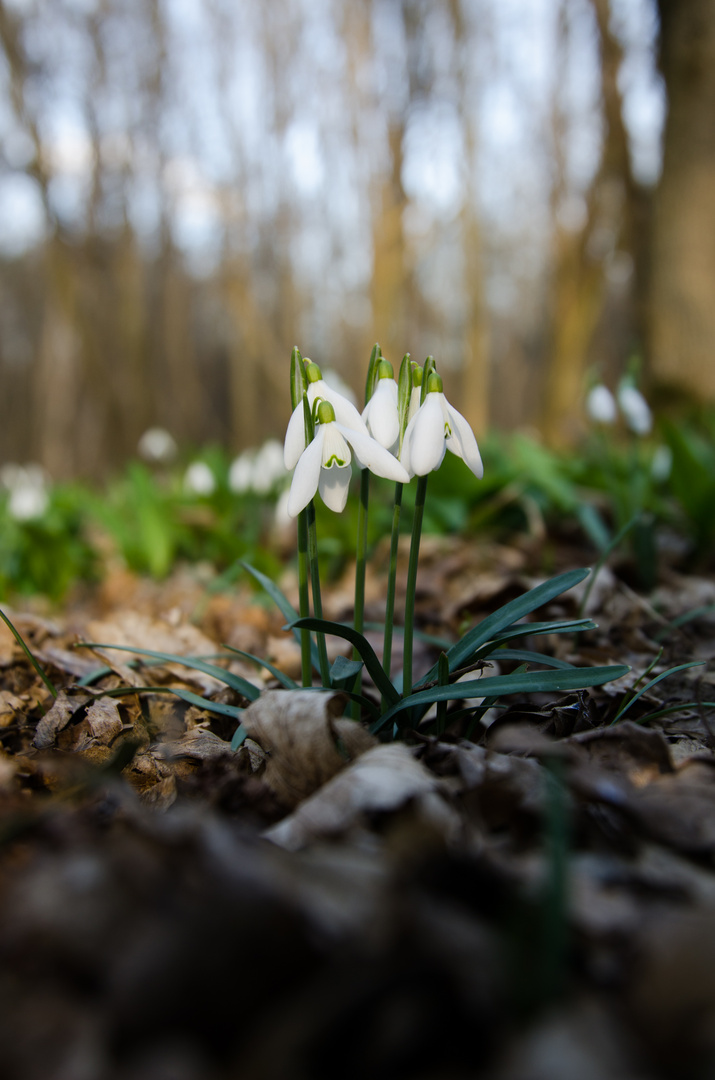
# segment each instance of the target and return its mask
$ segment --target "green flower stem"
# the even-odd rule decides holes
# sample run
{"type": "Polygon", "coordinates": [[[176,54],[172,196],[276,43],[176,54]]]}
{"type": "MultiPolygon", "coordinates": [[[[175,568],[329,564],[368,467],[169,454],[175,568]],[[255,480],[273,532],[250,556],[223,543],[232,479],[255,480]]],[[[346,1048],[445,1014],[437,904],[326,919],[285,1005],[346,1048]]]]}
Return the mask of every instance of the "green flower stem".
{"type": "MultiPolygon", "coordinates": [[[[308,510],[302,510],[298,516],[298,566],[299,588],[299,612],[302,619],[310,616],[309,601],[309,567],[308,544],[308,510]]],[[[311,636],[309,630],[304,629],[300,631],[301,649],[301,662],[302,684],[303,688],[312,686],[311,636]]]]}
{"type": "Polygon", "coordinates": [[[408,569],[405,611],[404,642],[403,673],[403,697],[409,696],[412,691],[412,673],[414,618],[416,583],[421,535],[428,476],[418,476],[408,569]]]}
{"type": "Polygon", "coordinates": [[[400,520],[403,488],[403,484],[398,482],[395,488],[390,554],[385,621],[383,653],[383,669],[389,679],[391,670],[394,611],[396,587],[396,578],[400,520]]]}
{"type": "MultiPolygon", "coordinates": [[[[322,619],[322,604],[320,587],[315,508],[312,499],[306,508],[308,543],[308,557],[310,569],[313,603],[313,611],[316,618],[322,619]]],[[[321,680],[324,687],[328,688],[330,684],[329,666],[325,636],[321,631],[316,634],[321,680]]]]}
{"type": "MultiPolygon", "coordinates": [[[[367,553],[367,533],[370,481],[370,470],[366,468],[361,470],[360,500],[358,510],[358,517],[356,555],[354,621],[354,628],[357,633],[363,633],[364,621],[365,586],[367,553]]],[[[352,700],[351,707],[351,717],[356,720],[360,719],[360,703],[352,700]]],[[[362,682],[361,673],[356,676],[355,684],[353,689],[355,694],[360,694],[362,682]]],[[[359,654],[354,647],[353,652],[353,660],[360,660],[359,654]]]]}

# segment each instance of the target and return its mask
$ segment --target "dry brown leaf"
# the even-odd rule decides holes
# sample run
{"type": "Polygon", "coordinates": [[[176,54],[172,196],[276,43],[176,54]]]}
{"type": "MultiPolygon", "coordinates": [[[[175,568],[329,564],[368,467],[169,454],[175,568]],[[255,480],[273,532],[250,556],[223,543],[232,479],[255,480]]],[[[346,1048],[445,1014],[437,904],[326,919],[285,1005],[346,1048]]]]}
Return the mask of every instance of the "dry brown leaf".
{"type": "Polygon", "coordinates": [[[74,714],[91,699],[91,695],[85,692],[61,691],[51,708],[38,723],[33,741],[33,745],[38,749],[48,749],[54,745],[58,734],[69,724],[74,714]]]}
{"type": "Polygon", "coordinates": [[[411,800],[419,800],[427,818],[440,819],[442,825],[452,824],[449,807],[440,796],[441,782],[424,767],[404,744],[377,745],[367,750],[354,762],[302,803],[290,816],[267,831],[264,835],[278,845],[294,851],[316,838],[343,832],[366,814],[383,813],[397,810],[411,800]]]}
{"type": "Polygon", "coordinates": [[[109,745],[123,729],[123,724],[116,701],[112,698],[104,696],[94,701],[87,710],[86,717],[92,736],[100,743],[109,745]]]}
{"type": "Polygon", "coordinates": [[[242,722],[251,739],[259,745],[266,756],[263,779],[286,807],[292,808],[327,782],[348,763],[378,742],[359,723],[339,718],[345,706],[345,695],[309,690],[267,690],[243,712],[242,722]]]}
{"type": "Polygon", "coordinates": [[[180,738],[163,742],[156,748],[155,752],[157,756],[163,759],[182,758],[189,758],[201,760],[210,758],[225,753],[231,753],[231,747],[229,742],[223,740],[205,728],[196,726],[190,729],[180,738]]]}

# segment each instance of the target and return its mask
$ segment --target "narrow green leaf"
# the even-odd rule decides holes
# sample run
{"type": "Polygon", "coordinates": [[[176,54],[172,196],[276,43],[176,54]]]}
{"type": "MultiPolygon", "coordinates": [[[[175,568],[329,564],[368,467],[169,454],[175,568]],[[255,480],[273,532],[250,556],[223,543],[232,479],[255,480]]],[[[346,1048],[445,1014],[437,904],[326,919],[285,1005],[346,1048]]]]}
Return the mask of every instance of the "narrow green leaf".
{"type": "Polygon", "coordinates": [[[231,740],[231,749],[236,752],[245,740],[248,734],[243,724],[239,724],[231,740]]]}
{"type": "Polygon", "coordinates": [[[381,357],[381,349],[379,343],[375,343],[372,349],[367,372],[365,390],[365,404],[366,406],[374,393],[375,385],[377,378],[377,365],[381,357]]]}
{"type": "MultiPolygon", "coordinates": [[[[493,639],[499,632],[516,623],[525,616],[557,596],[567,591],[586,577],[589,572],[589,568],[572,570],[557,576],[537,586],[522,596],[504,605],[495,612],[483,620],[447,651],[451,672],[469,662],[481,645],[493,639]]],[[[417,687],[431,681],[436,677],[434,668],[418,682],[417,687]]]]}
{"type": "Polygon", "coordinates": [[[573,669],[574,665],[568,662],[530,650],[526,650],[508,649],[504,648],[496,651],[495,653],[491,654],[493,659],[498,660],[504,659],[515,660],[530,663],[538,663],[548,667],[562,670],[573,669]]]}
{"type": "Polygon", "coordinates": [[[194,657],[178,655],[143,649],[133,646],[123,646],[114,644],[87,642],[82,642],[76,647],[98,648],[129,652],[149,657],[166,662],[177,663],[189,668],[201,671],[218,679],[252,701],[260,695],[260,690],[247,680],[218,666],[207,663],[194,657]]]}
{"type": "Polygon", "coordinates": [[[333,685],[338,681],[352,678],[360,672],[364,666],[364,662],[360,660],[352,660],[342,656],[338,656],[330,668],[330,680],[333,685]]]}
{"type": "Polygon", "coordinates": [[[305,367],[299,350],[297,346],[292,349],[290,373],[291,401],[293,411],[302,400],[304,391],[307,389],[307,379],[305,371],[305,367]]]}
{"type": "Polygon", "coordinates": [[[206,711],[236,719],[243,713],[244,709],[240,707],[212,701],[190,691],[178,688],[161,685],[146,685],[144,686],[127,686],[111,688],[97,693],[95,697],[122,697],[134,694],[149,693],[172,694],[206,711]]]}
{"type": "Polygon", "coordinates": [[[695,666],[702,666],[706,661],[691,661],[673,667],[663,672],[645,685],[631,698],[627,702],[619,711],[610,726],[612,726],[619,721],[630,708],[641,696],[658,683],[673,674],[683,670],[691,668],[695,666]]]}
{"type": "Polygon", "coordinates": [[[4,612],[0,608],[0,616],[10,630],[44,684],[54,698],[58,697],[59,692],[46,674],[18,631],[4,612]]]}
{"type": "Polygon", "coordinates": [[[288,628],[304,628],[343,638],[352,644],[364,661],[367,670],[380,693],[391,703],[399,701],[399,695],[384,672],[376,654],[365,638],[350,627],[327,620],[310,617],[303,619],[298,619],[291,623],[288,628]]]}
{"type": "MultiPolygon", "coordinates": [[[[260,583],[286,619],[291,623],[299,618],[299,614],[293,607],[283,593],[268,576],[246,562],[242,561],[241,565],[260,583]]],[[[319,659],[315,642],[311,640],[311,656],[314,667],[319,671],[319,659]]],[[[301,637],[299,629],[294,629],[293,634],[300,645],[301,637]]]]}
{"type": "Polygon", "coordinates": [[[402,711],[421,705],[429,705],[440,700],[457,700],[462,698],[496,696],[502,697],[517,693],[550,692],[581,689],[602,684],[622,677],[631,669],[625,665],[615,665],[604,667],[562,669],[543,672],[520,672],[505,676],[489,677],[452,684],[446,687],[437,686],[427,690],[419,691],[399,701],[384,713],[370,731],[376,732],[402,711]]]}
{"type": "Polygon", "coordinates": [[[236,654],[253,662],[257,665],[266,668],[282,686],[287,689],[298,689],[299,685],[296,681],[269,662],[257,656],[223,643],[222,647],[236,654]]]}
{"type": "Polygon", "coordinates": [[[597,624],[588,618],[580,620],[575,620],[547,622],[519,623],[512,625],[506,630],[496,635],[474,653],[473,659],[479,659],[489,655],[503,643],[520,637],[541,636],[548,634],[563,634],[595,629],[597,624]]]}

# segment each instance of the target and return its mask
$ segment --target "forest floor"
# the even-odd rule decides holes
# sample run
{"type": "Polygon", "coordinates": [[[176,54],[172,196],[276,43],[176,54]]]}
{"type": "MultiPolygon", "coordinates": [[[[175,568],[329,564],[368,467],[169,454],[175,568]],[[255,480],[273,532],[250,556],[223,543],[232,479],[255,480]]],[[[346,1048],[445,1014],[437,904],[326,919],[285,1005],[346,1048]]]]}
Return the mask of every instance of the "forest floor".
{"type": "MultiPolygon", "coordinates": [[[[628,564],[602,570],[587,603],[598,630],[534,641],[533,646],[584,666],[627,662],[633,671],[616,683],[566,696],[533,695],[514,702],[468,740],[455,724],[440,739],[415,733],[403,743],[373,745],[369,736],[349,740],[337,700],[302,692],[265,694],[252,706],[248,741],[234,754],[229,745],[236,723],[161,691],[108,696],[117,686],[175,686],[229,705],[246,703],[209,675],[172,664],[152,668],[128,664],[129,653],[74,647],[81,641],[115,643],[184,655],[214,654],[224,644],[265,657],[293,675],[299,672],[297,649],[278,616],[248,586],[212,596],[189,567],[157,585],[117,570],[95,589],[76,594],[60,612],[17,606],[6,611],[59,691],[55,700],[9,632],[0,633],[0,1036],[4,1080],[364,1080],[467,1080],[637,1080],[715,1076],[715,712],[703,703],[715,700],[715,576],[676,569],[664,557],[656,589],[646,596],[632,586],[628,564]],[[636,680],[694,660],[705,661],[658,682],[615,726],[610,724],[636,680]],[[76,684],[103,663],[111,670],[88,687],[76,684]],[[648,715],[680,702],[693,703],[651,721],[648,715]],[[674,627],[672,620],[701,608],[701,614],[674,627]]],[[[424,537],[417,622],[428,633],[452,636],[551,573],[587,564],[593,556],[560,539],[535,547],[424,537]]],[[[382,619],[385,565],[379,551],[369,569],[366,618],[382,619]]],[[[349,574],[324,593],[327,617],[350,617],[352,580],[349,574]]],[[[539,618],[577,615],[577,588],[537,614],[539,618]]],[[[237,658],[229,667],[250,680],[261,679],[257,668],[237,658]]],[[[433,664],[436,652],[420,643],[415,668],[433,664]]]]}

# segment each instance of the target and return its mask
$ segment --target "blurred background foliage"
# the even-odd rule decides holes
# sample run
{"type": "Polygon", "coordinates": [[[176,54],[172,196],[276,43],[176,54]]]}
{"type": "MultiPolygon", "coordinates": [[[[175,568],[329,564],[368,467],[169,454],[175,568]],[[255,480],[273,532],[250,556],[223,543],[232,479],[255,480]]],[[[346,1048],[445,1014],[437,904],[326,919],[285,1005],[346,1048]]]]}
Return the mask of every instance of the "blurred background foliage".
{"type": "Polygon", "coordinates": [[[281,432],[288,413],[286,368],[293,344],[360,388],[370,347],[377,338],[388,358],[436,356],[450,393],[478,431],[532,426],[553,445],[571,444],[582,431],[584,385],[594,371],[612,385],[634,355],[641,359],[641,385],[669,404],[677,394],[711,401],[715,395],[713,279],[715,275],[715,6],[707,0],[266,0],[0,0],[0,375],[0,461],[39,461],[55,479],[105,475],[128,460],[145,428],[160,423],[183,445],[216,442],[233,452],[281,432]]]}
{"type": "Polygon", "coordinates": [[[0,463],[37,462],[47,491],[42,513],[12,512],[14,485],[6,476],[0,578],[6,588],[33,579],[57,595],[74,574],[92,576],[108,536],[130,565],[160,576],[181,556],[229,566],[238,546],[255,558],[272,519],[263,495],[231,492],[227,477],[233,454],[282,433],[289,413],[288,362],[293,344],[360,390],[371,345],[377,338],[388,358],[436,356],[448,395],[489,443],[487,475],[481,485],[446,479],[432,511],[434,527],[450,531],[483,522],[534,524],[556,511],[569,515],[600,549],[641,512],[685,525],[692,549],[702,554],[713,540],[713,433],[715,310],[715,4],[706,0],[0,0],[0,463]],[[637,380],[657,414],[651,441],[595,439],[584,410],[585,391],[598,380],[615,389],[624,373],[637,380]],[[163,474],[135,460],[139,437],[157,424],[172,434],[187,465],[190,447],[214,447],[199,454],[216,480],[211,494],[188,491],[177,466],[163,474]],[[671,472],[664,492],[649,472],[657,447],[667,447],[671,472]],[[103,498],[76,484],[79,479],[106,486],[103,498]]]}

